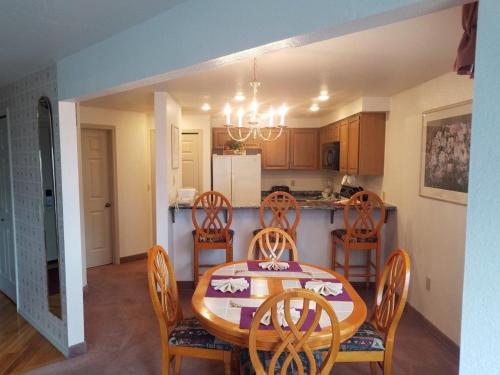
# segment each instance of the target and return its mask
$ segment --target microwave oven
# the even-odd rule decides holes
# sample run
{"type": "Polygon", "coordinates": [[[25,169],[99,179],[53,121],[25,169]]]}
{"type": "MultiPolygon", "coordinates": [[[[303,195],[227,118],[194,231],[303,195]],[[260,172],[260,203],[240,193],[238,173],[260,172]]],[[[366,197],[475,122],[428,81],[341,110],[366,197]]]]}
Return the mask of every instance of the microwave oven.
{"type": "Polygon", "coordinates": [[[334,142],[332,143],[328,143],[323,145],[322,150],[322,168],[325,169],[339,171],[340,147],[340,142],[334,142]]]}

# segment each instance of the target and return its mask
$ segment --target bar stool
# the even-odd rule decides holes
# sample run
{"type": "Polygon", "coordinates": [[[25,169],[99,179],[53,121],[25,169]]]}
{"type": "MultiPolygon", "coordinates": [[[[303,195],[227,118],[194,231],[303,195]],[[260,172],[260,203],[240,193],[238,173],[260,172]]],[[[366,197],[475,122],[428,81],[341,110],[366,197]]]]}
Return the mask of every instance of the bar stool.
{"type": "MultiPolygon", "coordinates": [[[[289,193],[281,191],[277,191],[268,195],[261,203],[259,211],[259,217],[261,228],[252,231],[254,236],[258,234],[263,228],[276,227],[281,229],[288,233],[296,243],[297,239],[297,235],[296,231],[297,227],[300,222],[300,207],[295,198],[289,193]],[[295,210],[295,217],[292,223],[287,216],[287,215],[290,210],[295,210]],[[266,221],[266,213],[267,209],[271,212],[272,216],[269,221],[266,221]]],[[[293,255],[292,251],[290,255],[293,255]]]]}
{"type": "Polygon", "coordinates": [[[228,199],[221,193],[214,191],[209,191],[200,195],[193,204],[192,211],[192,221],[195,229],[192,232],[194,240],[194,248],[193,279],[196,286],[200,275],[199,268],[207,268],[215,266],[217,264],[199,264],[199,253],[203,250],[225,250],[226,254],[226,262],[231,262],[233,259],[233,243],[234,231],[230,229],[232,218],[232,207],[228,199]],[[197,217],[199,213],[204,217],[199,221],[197,217]],[[224,214],[226,217],[226,221],[224,225],[224,221],[224,214]],[[200,207],[203,212],[198,212],[200,207]]]}
{"type": "Polygon", "coordinates": [[[347,280],[351,277],[364,277],[368,288],[371,277],[375,276],[377,286],[380,276],[381,252],[381,239],[380,232],[385,220],[385,207],[383,202],[379,196],[372,192],[368,191],[362,191],[353,195],[344,208],[344,215],[345,229],[339,229],[331,231],[332,241],[332,269],[335,271],[337,267],[344,268],[344,275],[347,280]],[[350,265],[350,252],[353,250],[366,252],[366,263],[363,265],[350,265]],[[337,245],[342,245],[344,252],[344,265],[337,261],[337,245]],[[350,268],[360,268],[365,270],[365,273],[359,274],[350,274],[350,268]],[[380,212],[379,219],[375,221],[373,213],[377,208],[380,212]],[[375,250],[375,265],[371,259],[371,250],[375,250]],[[375,269],[375,273],[372,273],[372,269],[375,269]]]}

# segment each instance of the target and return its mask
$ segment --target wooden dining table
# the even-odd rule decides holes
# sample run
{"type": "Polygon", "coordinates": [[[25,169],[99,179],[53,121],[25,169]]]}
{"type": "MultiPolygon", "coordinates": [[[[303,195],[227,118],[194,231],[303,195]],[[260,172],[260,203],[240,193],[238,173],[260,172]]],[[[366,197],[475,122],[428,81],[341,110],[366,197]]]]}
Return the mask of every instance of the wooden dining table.
{"type": "MultiPolygon", "coordinates": [[[[240,347],[248,347],[249,323],[252,319],[253,313],[264,301],[269,296],[293,288],[303,288],[308,280],[320,280],[343,284],[342,293],[336,296],[329,296],[325,297],[333,308],[339,321],[340,329],[340,342],[345,341],[353,335],[366,319],[367,309],[365,303],[347,280],[336,272],[310,264],[297,262],[289,262],[289,268],[285,270],[275,271],[264,270],[258,266],[259,261],[239,261],[218,265],[208,270],[200,279],[192,298],[192,306],[196,316],[204,328],[213,335],[220,339],[240,347]],[[245,278],[251,285],[245,290],[232,293],[215,290],[211,285],[212,279],[245,278]]],[[[312,334],[308,342],[311,348],[319,348],[327,346],[331,340],[331,330],[329,326],[329,320],[320,320],[320,330],[312,334]]],[[[281,339],[276,331],[269,329],[258,333],[257,348],[261,350],[272,350],[281,339]]]]}

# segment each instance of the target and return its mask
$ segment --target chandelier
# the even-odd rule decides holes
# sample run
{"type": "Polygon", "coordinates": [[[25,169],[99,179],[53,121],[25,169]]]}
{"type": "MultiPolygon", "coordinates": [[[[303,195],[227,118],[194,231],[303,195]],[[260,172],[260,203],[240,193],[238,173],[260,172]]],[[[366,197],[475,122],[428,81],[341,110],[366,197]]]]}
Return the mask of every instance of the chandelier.
{"type": "Polygon", "coordinates": [[[285,127],[285,116],[287,112],[287,107],[284,103],[277,109],[270,107],[267,112],[259,112],[260,106],[257,100],[257,95],[260,84],[256,77],[256,60],[254,57],[253,70],[253,81],[250,82],[253,92],[253,98],[246,112],[242,105],[236,110],[235,115],[236,123],[233,123],[233,109],[228,102],[224,107],[225,125],[230,138],[239,142],[243,142],[247,140],[252,136],[254,139],[259,138],[265,141],[273,141],[280,137],[285,127]]]}

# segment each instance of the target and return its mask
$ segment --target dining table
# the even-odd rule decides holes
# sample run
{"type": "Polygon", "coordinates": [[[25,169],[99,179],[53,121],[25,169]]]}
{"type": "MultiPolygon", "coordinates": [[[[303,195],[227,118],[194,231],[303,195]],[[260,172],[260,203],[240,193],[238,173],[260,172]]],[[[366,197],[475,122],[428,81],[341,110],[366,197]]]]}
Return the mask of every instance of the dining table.
{"type": "MultiPolygon", "coordinates": [[[[210,333],[220,339],[239,347],[248,347],[249,330],[254,313],[267,297],[289,289],[304,288],[308,281],[317,280],[343,284],[341,294],[324,296],[335,312],[339,322],[341,343],[353,336],[366,319],[367,308],[365,303],[352,286],[343,276],[329,269],[306,263],[289,261],[287,269],[274,271],[260,268],[259,261],[248,260],[226,263],[213,267],[206,271],[199,281],[192,298],[192,305],[195,314],[203,327],[210,333]],[[225,280],[244,278],[250,286],[246,289],[233,292],[217,290],[212,284],[212,280],[225,280]]],[[[314,331],[308,340],[310,348],[319,348],[326,347],[331,341],[331,325],[326,313],[319,321],[320,329],[314,331]]],[[[272,350],[281,339],[278,333],[272,329],[262,329],[257,336],[257,341],[256,345],[259,350],[272,350]]]]}

